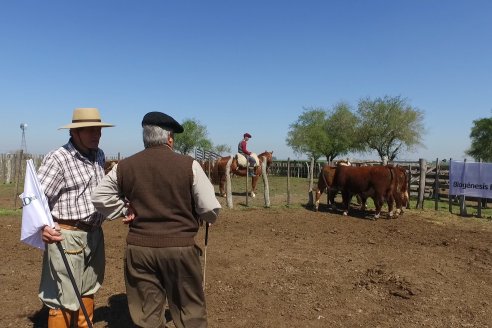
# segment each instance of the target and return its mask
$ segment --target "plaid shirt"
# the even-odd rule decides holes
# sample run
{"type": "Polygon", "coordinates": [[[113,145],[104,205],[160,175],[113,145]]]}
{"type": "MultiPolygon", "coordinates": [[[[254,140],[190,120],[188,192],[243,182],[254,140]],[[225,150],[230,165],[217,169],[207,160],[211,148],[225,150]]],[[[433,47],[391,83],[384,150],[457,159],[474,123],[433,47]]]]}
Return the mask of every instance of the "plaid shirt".
{"type": "Polygon", "coordinates": [[[104,175],[104,167],[105,159],[104,152],[100,149],[97,150],[95,163],[93,162],[76,150],[70,139],[67,144],[47,154],[44,158],[41,166],[38,171],[38,176],[46,194],[51,212],[54,219],[69,220],[81,220],[94,225],[101,225],[104,219],[103,215],[96,210],[91,201],[91,193],[102,179],[104,175]]]}

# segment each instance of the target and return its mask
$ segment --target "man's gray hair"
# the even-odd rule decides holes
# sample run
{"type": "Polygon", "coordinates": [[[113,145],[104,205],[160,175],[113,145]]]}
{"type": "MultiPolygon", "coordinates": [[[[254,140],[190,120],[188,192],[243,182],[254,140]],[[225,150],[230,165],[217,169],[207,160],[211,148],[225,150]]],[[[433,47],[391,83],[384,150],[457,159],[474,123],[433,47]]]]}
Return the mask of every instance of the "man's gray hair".
{"type": "Polygon", "coordinates": [[[171,135],[171,131],[166,130],[158,126],[150,125],[143,125],[143,139],[144,147],[146,148],[154,146],[160,146],[165,145],[171,135]]]}

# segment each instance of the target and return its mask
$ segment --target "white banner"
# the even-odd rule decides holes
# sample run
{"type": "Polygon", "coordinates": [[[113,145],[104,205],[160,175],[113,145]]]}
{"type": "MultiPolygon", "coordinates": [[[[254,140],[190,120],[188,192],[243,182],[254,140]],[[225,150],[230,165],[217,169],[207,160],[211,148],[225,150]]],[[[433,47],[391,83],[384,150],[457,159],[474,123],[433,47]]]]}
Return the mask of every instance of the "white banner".
{"type": "Polygon", "coordinates": [[[452,195],[462,195],[481,198],[492,198],[492,163],[465,162],[451,161],[450,165],[449,184],[449,193],[452,195]]]}
{"type": "Polygon", "coordinates": [[[28,159],[27,162],[24,188],[24,192],[19,197],[21,198],[23,207],[22,214],[21,241],[29,245],[44,250],[46,246],[42,240],[40,229],[46,225],[54,228],[54,223],[49,209],[48,202],[38,178],[36,172],[32,159],[28,159]]]}

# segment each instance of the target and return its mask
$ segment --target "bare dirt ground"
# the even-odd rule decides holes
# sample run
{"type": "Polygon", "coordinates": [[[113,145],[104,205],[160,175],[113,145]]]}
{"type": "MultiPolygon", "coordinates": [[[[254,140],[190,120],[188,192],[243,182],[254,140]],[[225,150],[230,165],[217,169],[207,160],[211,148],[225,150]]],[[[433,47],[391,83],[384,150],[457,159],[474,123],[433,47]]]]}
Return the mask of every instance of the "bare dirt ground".
{"type": "MultiPolygon", "coordinates": [[[[281,207],[266,209],[243,209],[223,210],[219,220],[210,230],[206,266],[206,290],[209,320],[209,327],[459,327],[492,327],[492,221],[483,219],[463,218],[427,211],[410,210],[398,219],[367,220],[364,216],[346,217],[325,211],[315,212],[303,208],[289,209],[281,207]]],[[[42,252],[19,243],[21,217],[0,217],[2,264],[0,270],[0,304],[2,311],[0,327],[45,327],[46,313],[37,297],[42,252]]],[[[95,327],[123,328],[132,326],[127,309],[122,267],[126,228],[119,220],[103,224],[106,240],[107,268],[104,286],[96,296],[95,327]]],[[[203,230],[197,241],[203,247],[203,230]]]]}

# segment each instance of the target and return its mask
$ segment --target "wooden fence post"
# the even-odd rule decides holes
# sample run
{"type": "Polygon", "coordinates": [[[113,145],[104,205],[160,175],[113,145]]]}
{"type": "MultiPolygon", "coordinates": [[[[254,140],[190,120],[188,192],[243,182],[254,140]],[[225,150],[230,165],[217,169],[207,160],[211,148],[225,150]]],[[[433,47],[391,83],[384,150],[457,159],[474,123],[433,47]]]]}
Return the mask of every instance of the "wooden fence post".
{"type": "Polygon", "coordinates": [[[231,179],[230,168],[232,161],[233,158],[232,155],[226,165],[226,192],[227,204],[228,208],[233,208],[232,190],[231,183],[231,179]]]}
{"type": "Polygon", "coordinates": [[[20,181],[22,177],[22,166],[23,154],[23,150],[21,149],[19,153],[19,159],[18,164],[16,164],[15,182],[15,186],[14,205],[14,210],[17,206],[17,201],[19,193],[20,181]]]}
{"type": "Polygon", "coordinates": [[[435,204],[435,208],[436,212],[438,210],[439,202],[439,176],[440,172],[439,167],[439,161],[437,157],[436,159],[436,165],[434,187],[434,194],[435,204]]]}
{"type": "Polygon", "coordinates": [[[419,158],[420,173],[420,177],[418,195],[418,199],[416,207],[417,208],[423,209],[424,198],[425,190],[425,185],[426,173],[427,167],[426,160],[421,158],[420,160],[419,158]]]}
{"type": "Polygon", "coordinates": [[[247,158],[246,166],[246,184],[245,182],[246,194],[245,204],[248,208],[249,204],[248,186],[249,172],[249,163],[247,158]]]}
{"type": "Polygon", "coordinates": [[[12,154],[8,154],[8,156],[6,160],[6,166],[5,164],[6,170],[6,175],[5,182],[6,184],[10,184],[11,183],[12,171],[12,162],[14,159],[14,155],[12,154]]]}
{"type": "Polygon", "coordinates": [[[269,184],[267,174],[267,159],[264,155],[263,157],[262,166],[262,175],[264,186],[264,195],[265,207],[269,208],[270,207],[269,188],[269,184]]]}
{"type": "Polygon", "coordinates": [[[287,206],[290,206],[291,199],[290,194],[290,158],[288,158],[287,163],[287,206]]]}
{"type": "Polygon", "coordinates": [[[412,166],[410,163],[408,166],[408,174],[407,185],[408,197],[408,201],[406,207],[408,209],[410,209],[410,198],[411,188],[412,170],[412,166]]]}
{"type": "MultiPolygon", "coordinates": [[[[449,185],[448,190],[448,209],[451,214],[452,212],[452,197],[450,191],[451,189],[450,180],[447,181],[449,181],[448,184],[449,185]]],[[[449,160],[448,175],[448,179],[451,175],[451,164],[452,158],[450,158],[449,160]]]]}
{"type": "Polygon", "coordinates": [[[313,184],[314,166],[314,157],[312,157],[311,160],[311,164],[309,170],[309,182],[308,201],[308,206],[313,206],[314,202],[313,197],[313,184]]]}

